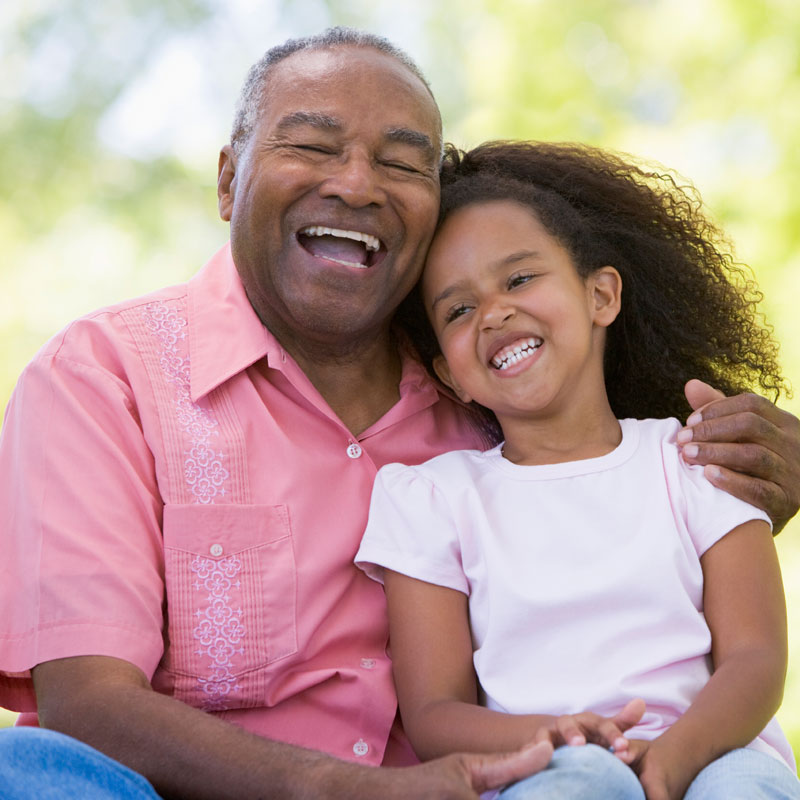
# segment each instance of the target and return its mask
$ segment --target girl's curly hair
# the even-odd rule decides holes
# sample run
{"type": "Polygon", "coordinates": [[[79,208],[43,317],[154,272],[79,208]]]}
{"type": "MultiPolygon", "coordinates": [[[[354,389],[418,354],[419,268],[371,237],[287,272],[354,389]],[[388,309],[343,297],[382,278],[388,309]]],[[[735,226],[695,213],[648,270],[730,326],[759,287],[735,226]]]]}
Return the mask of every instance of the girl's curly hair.
{"type": "MultiPolygon", "coordinates": [[[[762,297],[746,266],[736,263],[720,230],[701,211],[701,200],[692,186],[679,185],[673,175],[662,169],[655,171],[606,151],[580,144],[495,141],[465,152],[448,145],[441,171],[442,196],[439,223],[463,206],[498,200],[512,200],[529,207],[547,231],[568,251],[579,273],[585,277],[606,264],[616,267],[623,280],[622,311],[608,330],[604,360],[606,388],[612,410],[618,418],[683,417],[691,411],[682,389],[689,378],[703,379],[729,395],[753,389],[774,399],[791,391],[777,364],[778,346],[756,307],[762,297]]],[[[439,348],[416,289],[399,310],[398,321],[410,336],[430,373],[439,348]]],[[[478,407],[481,428],[495,441],[499,430],[491,412],[478,407]]]]}

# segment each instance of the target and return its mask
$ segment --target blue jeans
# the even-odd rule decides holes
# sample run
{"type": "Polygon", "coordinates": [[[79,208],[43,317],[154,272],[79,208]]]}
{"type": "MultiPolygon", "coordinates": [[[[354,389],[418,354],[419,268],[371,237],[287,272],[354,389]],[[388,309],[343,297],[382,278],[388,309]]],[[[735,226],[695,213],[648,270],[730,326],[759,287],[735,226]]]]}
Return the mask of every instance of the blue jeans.
{"type": "Polygon", "coordinates": [[[783,764],[773,757],[752,749],[743,748],[734,750],[712,762],[699,773],[685,794],[684,800],[800,800],[800,782],[795,774],[783,764]]]}
{"type": "Polygon", "coordinates": [[[159,796],[145,778],[87,745],[63,734],[38,728],[19,727],[0,730],[0,796],[5,800],[123,800],[159,800],[159,796]]]}
{"type": "Polygon", "coordinates": [[[499,794],[499,800],[645,800],[644,792],[635,773],[608,750],[593,744],[579,746],[566,746],[556,749],[550,763],[546,769],[506,788],[499,794]]]}
{"type": "MultiPolygon", "coordinates": [[[[499,800],[636,800],[644,800],[645,795],[634,772],[608,751],[598,746],[590,745],[557,748],[548,769],[510,786],[500,793],[499,800]]],[[[689,787],[683,800],[800,800],[800,781],[785,765],[770,756],[751,749],[737,749],[717,759],[701,771],[689,787]]]]}

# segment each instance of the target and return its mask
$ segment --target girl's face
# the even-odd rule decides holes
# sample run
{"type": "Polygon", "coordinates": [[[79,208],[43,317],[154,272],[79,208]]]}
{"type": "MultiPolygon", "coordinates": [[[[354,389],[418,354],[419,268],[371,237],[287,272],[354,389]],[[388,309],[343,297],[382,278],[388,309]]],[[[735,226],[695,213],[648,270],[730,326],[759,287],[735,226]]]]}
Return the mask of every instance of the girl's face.
{"type": "Polygon", "coordinates": [[[502,426],[505,418],[555,413],[600,392],[605,399],[602,363],[604,331],[619,312],[621,281],[614,267],[603,267],[585,279],[579,275],[568,252],[549,234],[528,208],[512,200],[491,201],[465,206],[449,216],[432,242],[422,279],[422,296],[443,354],[433,362],[438,376],[466,402],[474,400],[495,412],[502,426]]]}

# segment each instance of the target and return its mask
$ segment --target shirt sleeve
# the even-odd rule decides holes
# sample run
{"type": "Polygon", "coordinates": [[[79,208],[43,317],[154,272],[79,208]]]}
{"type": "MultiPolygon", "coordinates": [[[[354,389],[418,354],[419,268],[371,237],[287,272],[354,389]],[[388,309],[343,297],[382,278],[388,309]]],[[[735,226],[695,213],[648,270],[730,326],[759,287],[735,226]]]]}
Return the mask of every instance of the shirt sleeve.
{"type": "Polygon", "coordinates": [[[469,594],[469,588],[462,566],[460,545],[452,514],[443,492],[416,468],[397,464],[388,464],[378,471],[373,489],[367,527],[354,562],[372,579],[382,582],[384,567],[414,578],[469,594]]]}
{"type": "Polygon", "coordinates": [[[89,336],[85,330],[57,338],[25,369],[7,409],[0,444],[0,653],[0,705],[26,712],[36,709],[29,669],[45,661],[79,655],[106,655],[128,660],[151,677],[163,653],[163,553],[160,529],[162,505],[157,489],[153,457],[145,440],[132,392],[108,337],[89,336]],[[82,341],[83,361],[78,361],[65,341],[82,341]]]}
{"type": "Polygon", "coordinates": [[[681,512],[698,556],[702,556],[708,549],[726,534],[738,526],[751,520],[764,520],[772,527],[771,520],[765,512],[752,505],[733,496],[711,484],[704,475],[702,466],[686,464],[678,455],[675,459],[676,467],[674,473],[678,491],[670,493],[681,498],[681,512]]]}

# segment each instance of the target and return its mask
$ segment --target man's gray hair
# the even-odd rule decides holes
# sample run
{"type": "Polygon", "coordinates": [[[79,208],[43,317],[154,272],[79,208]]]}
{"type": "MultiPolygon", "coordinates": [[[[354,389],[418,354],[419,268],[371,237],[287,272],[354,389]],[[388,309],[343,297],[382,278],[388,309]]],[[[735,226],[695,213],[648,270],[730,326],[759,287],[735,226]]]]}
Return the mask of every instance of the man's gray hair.
{"type": "Polygon", "coordinates": [[[384,37],[344,26],[336,26],[311,36],[291,39],[268,50],[262,58],[251,67],[245,79],[236,108],[231,135],[231,143],[237,155],[243,149],[255,127],[260,114],[270,71],[280,61],[301,50],[320,50],[340,46],[369,47],[396,59],[420,79],[433,98],[430,86],[419,68],[407,54],[384,37]]]}

